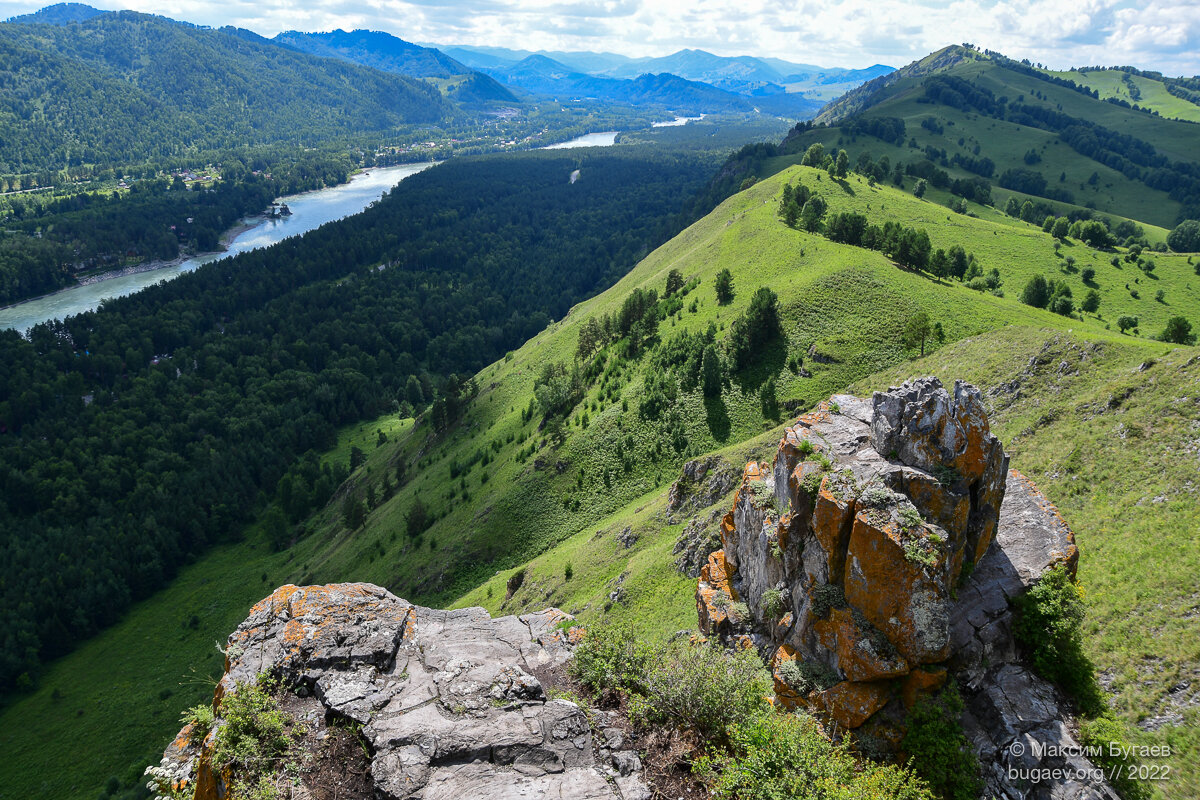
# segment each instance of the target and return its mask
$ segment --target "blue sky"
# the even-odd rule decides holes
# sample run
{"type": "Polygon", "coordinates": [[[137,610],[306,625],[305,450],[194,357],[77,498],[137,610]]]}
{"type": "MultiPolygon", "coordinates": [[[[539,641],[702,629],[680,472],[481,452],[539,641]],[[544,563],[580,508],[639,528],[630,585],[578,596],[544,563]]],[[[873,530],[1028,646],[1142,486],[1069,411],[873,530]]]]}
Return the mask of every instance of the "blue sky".
{"type": "MultiPolygon", "coordinates": [[[[879,62],[900,66],[948,44],[967,42],[1058,68],[1083,65],[1132,65],[1176,75],[1200,73],[1200,0],[923,0],[915,3],[896,0],[312,0],[301,5],[283,0],[126,0],[100,0],[91,4],[105,8],[130,8],[214,26],[233,24],[270,36],[287,29],[318,30],[365,28],[384,30],[411,41],[489,45],[528,49],[610,51],[632,56],[665,55],[683,48],[699,48],[723,55],[759,55],[828,66],[863,67],[879,62]]],[[[0,17],[27,12],[46,4],[0,0],[0,17]]]]}

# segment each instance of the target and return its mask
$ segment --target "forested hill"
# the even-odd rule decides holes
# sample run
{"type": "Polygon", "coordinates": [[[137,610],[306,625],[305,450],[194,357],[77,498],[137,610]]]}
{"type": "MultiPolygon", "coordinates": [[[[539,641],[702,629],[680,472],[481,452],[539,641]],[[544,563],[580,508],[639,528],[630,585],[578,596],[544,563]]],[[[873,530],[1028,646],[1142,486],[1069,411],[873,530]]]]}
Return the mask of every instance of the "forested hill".
{"type": "Polygon", "coordinates": [[[415,45],[384,32],[363,30],[345,31],[341,29],[325,33],[312,33],[289,31],[278,34],[272,41],[299,52],[349,61],[389,72],[417,77],[434,77],[443,78],[468,74],[473,70],[436,49],[415,45]]]}
{"type": "MultiPolygon", "coordinates": [[[[550,152],[488,158],[457,158],[408,179],[366,212],[276,245],[215,263],[61,323],[36,326],[27,340],[12,331],[0,332],[0,552],[0,691],[29,682],[39,661],[68,651],[83,638],[117,620],[132,602],[159,588],[185,563],[236,533],[299,455],[331,446],[338,425],[432,402],[452,419],[472,390],[460,380],[516,347],[578,301],[611,284],[681,225],[680,212],[714,167],[711,158],[630,147],[585,154],[550,152]]],[[[297,513],[325,503],[344,476],[327,471],[309,475],[297,513]]]]}
{"type": "Polygon", "coordinates": [[[17,173],[84,164],[116,164],[167,159],[199,151],[277,143],[302,145],[324,139],[389,130],[403,124],[442,121],[456,112],[437,89],[421,81],[336,60],[320,58],[281,47],[250,32],[232,29],[210,30],[154,16],[126,11],[102,14],[71,25],[0,23],[0,125],[6,132],[0,143],[0,172],[17,173]]]}
{"type": "MultiPolygon", "coordinates": [[[[1200,124],[1168,117],[1147,106],[1141,106],[1029,64],[965,46],[947,47],[892,74],[875,79],[824,108],[812,127],[801,126],[781,145],[780,154],[802,156],[813,143],[821,143],[831,155],[844,148],[854,165],[862,158],[888,164],[880,179],[894,178],[912,188],[918,180],[971,201],[1007,207],[1009,198],[1021,206],[1028,200],[1037,211],[1039,225],[1048,214],[1079,216],[1100,212],[1166,228],[1200,216],[1200,124]]],[[[1184,88],[1185,81],[1172,84],[1185,98],[1164,92],[1155,100],[1187,105],[1191,96],[1200,103],[1200,95],[1184,88]]],[[[1125,67],[1087,75],[1095,83],[1119,81],[1125,67]]]]}

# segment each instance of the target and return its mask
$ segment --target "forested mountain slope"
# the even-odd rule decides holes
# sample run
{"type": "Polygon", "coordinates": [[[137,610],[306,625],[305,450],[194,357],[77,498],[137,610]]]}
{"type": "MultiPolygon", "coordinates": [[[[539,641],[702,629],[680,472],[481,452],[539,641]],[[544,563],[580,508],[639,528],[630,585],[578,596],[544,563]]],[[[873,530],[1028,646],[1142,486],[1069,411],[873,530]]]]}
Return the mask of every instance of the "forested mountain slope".
{"type": "Polygon", "coordinates": [[[344,31],[339,29],[331,32],[313,33],[286,31],[275,36],[272,41],[294,50],[319,56],[346,60],[383,71],[418,77],[435,77],[444,78],[468,73],[472,70],[436,49],[415,45],[384,32],[363,30],[344,31]]]}
{"type": "Polygon", "coordinates": [[[9,133],[0,144],[0,172],[16,173],[86,164],[114,164],[167,159],[206,150],[281,142],[299,145],[330,138],[386,131],[404,124],[440,121],[456,113],[438,90],[420,81],[334,60],[318,58],[281,47],[247,31],[212,30],[136,12],[114,12],[66,25],[0,23],[0,117],[9,133]]]}

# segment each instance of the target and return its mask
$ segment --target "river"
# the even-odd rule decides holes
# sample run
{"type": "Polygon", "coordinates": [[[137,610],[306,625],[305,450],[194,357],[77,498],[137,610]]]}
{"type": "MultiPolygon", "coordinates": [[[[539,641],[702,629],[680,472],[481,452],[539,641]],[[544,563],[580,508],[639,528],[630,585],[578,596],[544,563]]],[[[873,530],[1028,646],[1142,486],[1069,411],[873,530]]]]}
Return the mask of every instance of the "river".
{"type": "Polygon", "coordinates": [[[52,294],[0,309],[0,329],[13,328],[23,332],[41,322],[56,318],[60,319],[96,308],[103,299],[128,295],[164,280],[169,280],[210,262],[276,243],[286,238],[308,232],[326,223],[358,213],[404,179],[430,166],[428,162],[372,169],[354,176],[346,184],[282,198],[293,212],[291,216],[279,218],[251,218],[246,221],[253,226],[236,235],[225,251],[203,255],[142,272],[121,275],[86,285],[71,287],[52,294]]]}
{"type": "Polygon", "coordinates": [[[652,123],[652,127],[658,128],[663,127],[673,127],[682,126],[692,121],[698,121],[703,119],[707,115],[702,113],[698,116],[688,117],[680,116],[676,116],[673,120],[656,122],[652,123]]]}
{"type": "Polygon", "coordinates": [[[540,148],[544,150],[567,149],[586,147],[601,147],[614,145],[619,131],[608,131],[607,132],[589,133],[571,140],[550,145],[540,148]]]}

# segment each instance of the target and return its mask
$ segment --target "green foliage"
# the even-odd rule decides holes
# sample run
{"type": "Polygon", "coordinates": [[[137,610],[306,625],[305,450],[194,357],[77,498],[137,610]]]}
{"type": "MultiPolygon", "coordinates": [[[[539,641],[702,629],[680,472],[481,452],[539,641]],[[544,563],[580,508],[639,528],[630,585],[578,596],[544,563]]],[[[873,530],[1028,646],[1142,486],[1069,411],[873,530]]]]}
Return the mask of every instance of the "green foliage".
{"type": "Polygon", "coordinates": [[[215,719],[211,704],[200,704],[187,709],[180,715],[180,722],[184,725],[192,725],[193,727],[189,734],[189,739],[193,742],[202,742],[212,729],[215,719]]]}
{"type": "Polygon", "coordinates": [[[748,307],[730,326],[727,345],[730,357],[735,369],[743,369],[751,363],[760,349],[779,334],[780,326],[778,306],[778,297],[772,289],[764,286],[759,288],[754,294],[748,307]]]}
{"type": "Polygon", "coordinates": [[[608,623],[588,627],[586,636],[575,649],[573,658],[568,667],[572,676],[594,692],[619,691],[641,694],[645,692],[645,677],[656,654],[654,646],[638,635],[629,623],[608,623]]]}
{"type": "Polygon", "coordinates": [[[213,754],[213,762],[218,769],[229,768],[234,776],[234,796],[262,797],[262,784],[279,766],[293,743],[293,734],[289,717],[280,708],[272,694],[276,687],[273,681],[260,677],[257,682],[241,684],[223,699],[219,711],[223,723],[217,734],[213,754]]]}
{"type": "Polygon", "coordinates": [[[1124,800],[1150,800],[1152,793],[1150,783],[1136,780],[1130,772],[1139,766],[1139,761],[1131,755],[1131,743],[1123,725],[1107,713],[1094,719],[1081,721],[1079,727],[1079,741],[1082,746],[1100,754],[1092,757],[1092,761],[1101,768],[1124,800]]]}
{"type": "Polygon", "coordinates": [[[835,584],[820,584],[814,587],[812,595],[813,599],[813,613],[819,617],[826,618],[833,609],[847,606],[846,599],[842,588],[835,584]]]}
{"type": "Polygon", "coordinates": [[[764,616],[769,619],[777,619],[783,616],[787,609],[783,594],[781,590],[775,588],[771,588],[764,592],[761,598],[760,603],[764,616]]]}
{"type": "Polygon", "coordinates": [[[813,691],[823,691],[838,683],[839,679],[838,673],[821,662],[796,659],[790,659],[783,662],[779,668],[780,677],[790,686],[803,696],[813,691]]]}
{"type": "Polygon", "coordinates": [[[569,368],[561,362],[544,363],[534,385],[534,395],[543,414],[546,418],[566,416],[579,401],[583,392],[583,382],[577,363],[569,368]]]}
{"type": "Polygon", "coordinates": [[[1013,635],[1023,647],[1036,673],[1063,688],[1088,713],[1096,713],[1103,708],[1103,701],[1095,681],[1092,664],[1082,650],[1082,628],[1085,612],[1081,591],[1062,565],[1045,572],[1033,587],[1014,601],[1016,616],[1013,635]]]}
{"type": "Polygon", "coordinates": [[[927,782],[935,795],[942,800],[974,800],[980,793],[979,764],[972,746],[963,732],[960,721],[963,710],[963,704],[956,685],[952,682],[936,696],[923,699],[914,706],[907,718],[907,731],[901,743],[901,749],[908,758],[913,771],[927,782]]]}
{"type": "Polygon", "coordinates": [[[915,348],[919,347],[921,357],[925,356],[925,343],[933,335],[933,325],[927,312],[921,311],[911,317],[906,324],[903,336],[903,341],[906,347],[915,348]]]}
{"type": "Polygon", "coordinates": [[[813,718],[803,714],[769,713],[756,716],[737,725],[732,734],[729,750],[699,763],[697,771],[715,774],[714,797],[732,800],[854,800],[861,798],[880,800],[932,800],[932,795],[918,778],[901,768],[871,764],[858,764],[844,746],[835,745],[823,734],[813,718]]]}
{"type": "Polygon", "coordinates": [[[1196,335],[1192,333],[1192,324],[1185,318],[1179,314],[1168,319],[1166,326],[1159,337],[1163,341],[1178,344],[1194,344],[1196,340],[1196,335]]]}
{"type": "Polygon", "coordinates": [[[1200,251],[1200,221],[1194,220],[1184,220],[1172,230],[1167,238],[1167,243],[1171,250],[1177,252],[1195,252],[1200,251]]]}
{"type": "Polygon", "coordinates": [[[714,285],[718,305],[726,305],[731,302],[734,296],[734,291],[732,274],[728,268],[726,268],[717,273],[715,280],[714,285]]]}
{"type": "Polygon", "coordinates": [[[742,650],[732,653],[710,646],[677,641],[669,644],[650,644],[636,635],[630,626],[618,624],[604,624],[590,627],[569,668],[576,679],[595,692],[620,691],[639,699],[640,713],[648,720],[691,729],[713,742],[724,741],[733,725],[767,708],[766,698],[771,688],[770,677],[755,652],[742,650]]]}

